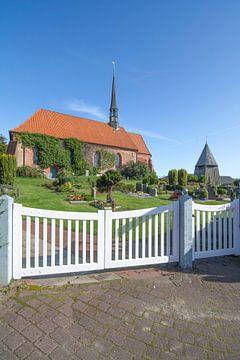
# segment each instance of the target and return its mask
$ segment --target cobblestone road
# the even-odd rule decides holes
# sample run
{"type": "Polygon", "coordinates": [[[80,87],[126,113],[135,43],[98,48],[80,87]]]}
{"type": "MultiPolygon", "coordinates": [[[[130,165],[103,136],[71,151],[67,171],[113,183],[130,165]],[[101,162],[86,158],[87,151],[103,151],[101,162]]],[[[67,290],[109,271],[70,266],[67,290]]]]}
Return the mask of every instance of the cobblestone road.
{"type": "Polygon", "coordinates": [[[65,359],[120,359],[124,360],[133,359],[240,359],[240,259],[232,257],[199,261],[193,273],[183,273],[173,269],[164,270],[154,269],[123,271],[116,273],[122,277],[114,281],[102,281],[98,283],[40,289],[32,287],[24,289],[23,286],[1,295],[0,304],[0,359],[65,359]]]}

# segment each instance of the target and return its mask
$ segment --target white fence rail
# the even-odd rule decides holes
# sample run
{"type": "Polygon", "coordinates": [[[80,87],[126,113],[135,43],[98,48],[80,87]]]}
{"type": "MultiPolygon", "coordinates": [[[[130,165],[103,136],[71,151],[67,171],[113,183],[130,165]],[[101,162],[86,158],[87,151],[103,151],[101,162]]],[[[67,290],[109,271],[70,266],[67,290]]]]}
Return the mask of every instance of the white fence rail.
{"type": "Polygon", "coordinates": [[[193,224],[194,258],[202,258],[225,255],[235,254],[238,252],[239,244],[239,200],[236,200],[231,203],[222,205],[204,205],[193,203],[193,224]]]}

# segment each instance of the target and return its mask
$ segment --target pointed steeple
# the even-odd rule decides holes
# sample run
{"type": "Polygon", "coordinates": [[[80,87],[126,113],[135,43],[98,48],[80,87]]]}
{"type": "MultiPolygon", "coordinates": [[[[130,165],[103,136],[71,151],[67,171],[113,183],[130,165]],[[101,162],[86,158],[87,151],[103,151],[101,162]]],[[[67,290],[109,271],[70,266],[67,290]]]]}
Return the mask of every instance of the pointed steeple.
{"type": "MultiPolygon", "coordinates": [[[[118,115],[118,110],[116,100],[116,93],[115,74],[115,68],[113,68],[113,74],[112,85],[111,102],[109,118],[109,122],[108,124],[115,129],[117,129],[119,128],[118,115]]],[[[115,66],[115,62],[113,62],[114,67],[115,66]]]]}
{"type": "Polygon", "coordinates": [[[214,166],[214,167],[218,166],[216,161],[209,147],[207,141],[202,152],[200,156],[196,165],[197,167],[206,166],[214,166]]]}

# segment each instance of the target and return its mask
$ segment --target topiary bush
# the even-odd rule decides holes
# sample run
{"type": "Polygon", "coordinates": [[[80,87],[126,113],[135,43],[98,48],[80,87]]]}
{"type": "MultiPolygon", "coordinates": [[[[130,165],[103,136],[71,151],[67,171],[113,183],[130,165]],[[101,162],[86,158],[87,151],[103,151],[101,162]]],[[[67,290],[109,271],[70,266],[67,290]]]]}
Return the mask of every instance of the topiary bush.
{"type": "Polygon", "coordinates": [[[13,185],[14,181],[16,177],[16,167],[17,169],[16,157],[12,155],[2,154],[0,156],[0,184],[13,185]]]}
{"type": "Polygon", "coordinates": [[[186,170],[184,169],[179,169],[178,172],[178,183],[179,185],[184,187],[185,186],[187,185],[188,174],[186,170]]]}
{"type": "Polygon", "coordinates": [[[22,166],[17,168],[17,172],[16,173],[18,177],[26,177],[39,178],[44,176],[42,175],[44,175],[42,170],[38,168],[33,168],[29,166],[22,166]]]}
{"type": "Polygon", "coordinates": [[[170,171],[169,169],[168,175],[168,179],[169,185],[176,185],[178,180],[178,171],[175,169],[171,169],[170,171]]]}

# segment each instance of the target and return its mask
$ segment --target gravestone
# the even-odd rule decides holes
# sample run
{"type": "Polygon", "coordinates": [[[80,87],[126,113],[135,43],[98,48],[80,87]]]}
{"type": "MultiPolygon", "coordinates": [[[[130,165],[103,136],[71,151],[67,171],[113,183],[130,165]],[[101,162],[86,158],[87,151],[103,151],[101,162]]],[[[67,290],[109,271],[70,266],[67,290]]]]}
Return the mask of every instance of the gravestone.
{"type": "Polygon", "coordinates": [[[136,185],[136,191],[141,191],[142,193],[143,189],[143,184],[139,182],[137,182],[136,185]]]}
{"type": "Polygon", "coordinates": [[[158,195],[157,190],[156,188],[152,188],[151,187],[149,195],[150,194],[151,196],[155,196],[156,197],[158,195]]]}
{"type": "Polygon", "coordinates": [[[147,192],[147,190],[148,184],[142,184],[143,188],[142,192],[143,190],[143,192],[147,192]]]}

